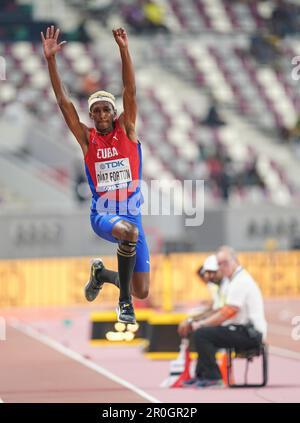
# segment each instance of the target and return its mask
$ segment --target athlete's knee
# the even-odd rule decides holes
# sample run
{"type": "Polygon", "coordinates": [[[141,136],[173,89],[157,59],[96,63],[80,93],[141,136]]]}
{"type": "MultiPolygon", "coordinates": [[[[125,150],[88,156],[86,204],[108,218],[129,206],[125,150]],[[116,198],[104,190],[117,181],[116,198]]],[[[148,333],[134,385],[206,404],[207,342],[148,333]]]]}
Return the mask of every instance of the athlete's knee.
{"type": "Polygon", "coordinates": [[[123,254],[127,255],[129,253],[130,255],[135,254],[138,235],[138,229],[133,225],[126,222],[122,230],[122,237],[119,241],[119,252],[121,255],[123,254]]]}
{"type": "Polygon", "coordinates": [[[127,241],[136,242],[137,242],[139,233],[138,228],[134,225],[127,222],[124,225],[122,232],[122,239],[127,241]]]}

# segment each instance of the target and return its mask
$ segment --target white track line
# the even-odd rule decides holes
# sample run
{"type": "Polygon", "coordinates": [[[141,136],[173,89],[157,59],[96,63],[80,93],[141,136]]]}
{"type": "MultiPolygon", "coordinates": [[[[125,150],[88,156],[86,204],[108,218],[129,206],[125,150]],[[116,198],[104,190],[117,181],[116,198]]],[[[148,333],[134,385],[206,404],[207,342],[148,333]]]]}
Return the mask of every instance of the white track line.
{"type": "Polygon", "coordinates": [[[134,392],[145,399],[153,403],[161,403],[161,401],[154,397],[148,394],[141,389],[123,379],[115,375],[109,371],[95,363],[88,360],[83,357],[79,354],[64,346],[58,342],[46,336],[41,334],[32,328],[19,322],[16,320],[10,322],[10,326],[17,330],[46,345],[70,358],[89,368],[113,381],[134,392]]]}
{"type": "Polygon", "coordinates": [[[0,403],[4,403],[4,402],[0,397],[0,403]]]}
{"type": "Polygon", "coordinates": [[[293,359],[300,360],[300,353],[286,349],[281,348],[273,346],[269,346],[270,353],[276,355],[287,358],[291,358],[293,359]]]}

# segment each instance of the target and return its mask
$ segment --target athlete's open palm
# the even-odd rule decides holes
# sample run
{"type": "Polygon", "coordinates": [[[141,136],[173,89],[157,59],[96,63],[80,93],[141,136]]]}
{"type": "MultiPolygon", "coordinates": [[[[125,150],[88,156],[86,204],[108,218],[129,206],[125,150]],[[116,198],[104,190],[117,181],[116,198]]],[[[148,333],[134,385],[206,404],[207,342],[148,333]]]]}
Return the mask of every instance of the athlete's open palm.
{"type": "Polygon", "coordinates": [[[57,52],[61,50],[62,46],[67,42],[65,41],[61,41],[63,42],[58,43],[58,38],[60,30],[58,29],[55,30],[55,28],[52,24],[52,26],[47,28],[45,37],[43,32],[41,32],[41,36],[43,45],[44,54],[46,58],[47,59],[48,59],[53,56],[55,56],[57,52]]]}

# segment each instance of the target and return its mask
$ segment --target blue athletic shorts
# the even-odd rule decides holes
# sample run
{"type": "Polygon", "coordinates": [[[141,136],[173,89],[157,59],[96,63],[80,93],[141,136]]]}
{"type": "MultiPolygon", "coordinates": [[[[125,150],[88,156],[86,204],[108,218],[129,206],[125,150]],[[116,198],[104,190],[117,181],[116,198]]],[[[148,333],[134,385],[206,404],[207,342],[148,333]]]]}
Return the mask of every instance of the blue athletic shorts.
{"type": "Polygon", "coordinates": [[[150,272],[150,259],[149,252],[143,228],[142,223],[141,215],[134,216],[110,214],[101,215],[97,213],[91,213],[90,217],[91,225],[95,233],[100,237],[108,241],[115,243],[119,242],[112,234],[112,230],[115,224],[121,220],[125,220],[135,225],[138,229],[139,234],[136,249],[136,262],[134,272],[150,272]]]}

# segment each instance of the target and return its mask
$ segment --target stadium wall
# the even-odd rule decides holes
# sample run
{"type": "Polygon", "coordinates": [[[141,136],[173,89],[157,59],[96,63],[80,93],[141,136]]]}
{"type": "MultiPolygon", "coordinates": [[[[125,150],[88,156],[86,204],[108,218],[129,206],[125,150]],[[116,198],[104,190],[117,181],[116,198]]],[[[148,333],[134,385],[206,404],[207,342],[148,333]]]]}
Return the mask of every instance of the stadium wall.
{"type": "MultiPolygon", "coordinates": [[[[89,261],[87,257],[80,258],[4,260],[0,261],[0,307],[36,307],[86,304],[83,293],[83,288],[89,277],[89,261]]],[[[209,298],[209,294],[204,284],[199,281],[196,271],[207,255],[202,253],[189,253],[186,254],[154,255],[151,260],[151,287],[148,305],[170,311],[184,305],[190,305],[209,298]]],[[[289,252],[278,252],[268,253],[264,252],[248,253],[239,254],[240,261],[250,272],[260,285],[265,298],[300,297],[300,252],[296,251],[289,252]]],[[[114,306],[118,298],[118,290],[109,283],[101,293],[101,308],[114,306]]],[[[116,257],[108,256],[103,259],[108,268],[117,269],[116,257]]]]}
{"type": "MultiPolygon", "coordinates": [[[[284,250],[290,249],[298,242],[300,246],[300,217],[298,208],[288,208],[264,205],[263,207],[223,207],[216,209],[205,209],[204,224],[197,227],[185,227],[184,216],[144,216],[143,220],[151,253],[170,251],[204,251],[213,250],[223,244],[228,244],[240,251],[260,251],[273,249],[284,250]],[[186,244],[186,248],[167,248],[166,243],[182,245],[186,244]],[[157,249],[158,238],[161,240],[162,250],[157,249]]],[[[89,217],[89,204],[79,210],[66,207],[62,201],[55,210],[43,207],[43,203],[36,209],[0,211],[0,230],[2,241],[0,245],[0,259],[48,257],[69,257],[108,255],[115,253],[115,245],[103,241],[94,234],[90,226],[89,217]]]]}

